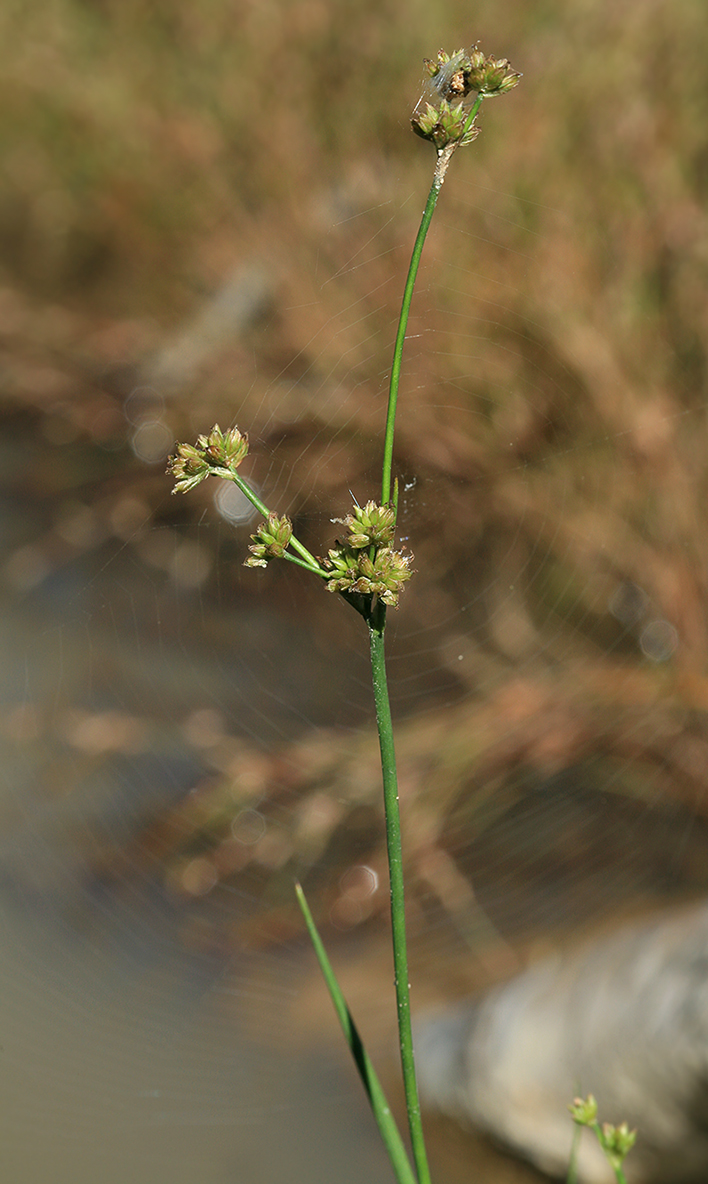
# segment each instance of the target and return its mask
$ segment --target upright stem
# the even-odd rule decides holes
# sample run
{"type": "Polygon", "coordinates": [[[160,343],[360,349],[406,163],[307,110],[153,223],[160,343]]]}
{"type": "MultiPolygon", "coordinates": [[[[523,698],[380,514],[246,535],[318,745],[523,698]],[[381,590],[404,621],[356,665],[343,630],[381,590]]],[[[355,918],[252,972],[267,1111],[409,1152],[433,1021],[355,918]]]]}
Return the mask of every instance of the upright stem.
{"type": "Polygon", "coordinates": [[[412,297],[423,247],[436,205],[443,179],[439,180],[436,173],[427,201],[414,246],[405,285],[391,368],[387,417],[385,430],[383,464],[381,505],[389,503],[391,492],[391,478],[396,409],[402,362],[403,349],[412,297]]]}
{"type": "Polygon", "coordinates": [[[385,608],[380,604],[369,621],[370,645],[373,687],[381,755],[389,873],[395,985],[401,1061],[411,1143],[419,1184],[430,1184],[430,1175],[425,1148],[415,1070],[410,1011],[410,995],[405,927],[405,911],[400,819],[395,751],[385,664],[384,640],[385,608]]]}
{"type": "MultiPolygon", "coordinates": [[[[452,142],[439,152],[433,180],[413,249],[403,296],[390,375],[388,405],[384,444],[381,505],[387,504],[390,499],[394,433],[398,392],[402,363],[403,349],[414,287],[425,241],[449,163],[458,143],[452,142]]],[[[465,125],[464,132],[471,126],[481,105],[483,96],[479,95],[472,107],[465,125]]]]}
{"type": "MultiPolygon", "coordinates": [[[[401,834],[395,751],[386,673],[384,644],[385,606],[379,602],[368,618],[373,686],[382,765],[387,849],[389,869],[395,987],[402,1072],[412,1150],[419,1184],[431,1184],[424,1139],[415,1069],[410,1010],[401,834]]],[[[423,248],[450,160],[457,146],[455,141],[439,151],[434,176],[413,249],[403,295],[391,369],[383,455],[381,505],[389,504],[391,497],[393,447],[398,393],[404,344],[412,298],[423,248]]],[[[481,103],[480,95],[470,113],[465,130],[472,124],[481,103]]]]}

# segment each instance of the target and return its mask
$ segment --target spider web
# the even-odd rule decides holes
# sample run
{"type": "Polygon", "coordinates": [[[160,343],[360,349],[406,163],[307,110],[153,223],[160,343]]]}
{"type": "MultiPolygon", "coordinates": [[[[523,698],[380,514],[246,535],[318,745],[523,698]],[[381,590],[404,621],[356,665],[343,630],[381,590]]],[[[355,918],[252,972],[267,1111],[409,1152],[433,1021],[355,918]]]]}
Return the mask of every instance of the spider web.
{"type": "MultiPolygon", "coordinates": [[[[251,452],[243,468],[269,507],[291,515],[300,539],[322,556],[354,500],[377,498],[386,383],[403,275],[425,192],[427,163],[396,167],[371,154],[292,201],[285,232],[263,214],[251,224],[250,254],[167,327],[127,319],[98,333],[87,316],[31,304],[8,286],[2,309],[19,411],[8,417],[4,505],[3,732],[3,1145],[12,1180],[151,1180],[390,1179],[292,902],[292,877],[303,877],[364,1036],[396,1091],[384,857],[365,630],[345,605],[285,563],[257,573],[241,567],[254,523],[231,489],[210,481],[187,499],[171,499],[163,462],[172,444],[219,423],[249,431],[251,452]],[[39,348],[25,326],[40,313],[49,327],[39,348]],[[71,369],[80,346],[92,355],[91,367],[71,369]]],[[[659,334],[655,313],[626,296],[645,245],[631,240],[632,214],[602,226],[590,194],[568,200],[571,178],[550,179],[548,203],[507,187],[490,150],[476,170],[470,156],[454,160],[426,251],[406,344],[396,452],[400,540],[414,553],[416,573],[387,629],[407,849],[414,1000],[419,1006],[495,982],[589,925],[705,891],[705,534],[703,520],[705,399],[685,337],[659,334]],[[585,246],[576,221],[581,206],[598,241],[585,246]]],[[[470,1146],[446,1129],[433,1148],[439,1181],[460,1179],[470,1146]]],[[[527,140],[516,151],[527,170],[548,158],[527,140]]],[[[656,239],[674,243],[667,197],[656,239]]],[[[492,1152],[476,1148],[490,1181],[502,1170],[492,1152]]],[[[681,256],[660,280],[668,289],[689,267],[681,256]]],[[[627,121],[625,145],[649,134],[627,121]]],[[[504,1166],[508,1179],[531,1179],[526,1169],[504,1166]]],[[[501,112],[484,110],[486,137],[501,112]]]]}

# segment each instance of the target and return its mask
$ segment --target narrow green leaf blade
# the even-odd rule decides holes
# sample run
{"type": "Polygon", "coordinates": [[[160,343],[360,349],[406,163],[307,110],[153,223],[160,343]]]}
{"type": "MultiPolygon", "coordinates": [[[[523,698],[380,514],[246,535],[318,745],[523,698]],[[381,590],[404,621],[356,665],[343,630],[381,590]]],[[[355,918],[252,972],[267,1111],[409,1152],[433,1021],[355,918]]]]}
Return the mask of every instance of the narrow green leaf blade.
{"type": "Polygon", "coordinates": [[[417,1184],[407,1153],[378,1077],[365,1049],[316,927],[301,885],[296,882],[295,891],[317,958],[337,1015],[366,1092],[382,1138],[393,1166],[399,1184],[417,1184]]]}

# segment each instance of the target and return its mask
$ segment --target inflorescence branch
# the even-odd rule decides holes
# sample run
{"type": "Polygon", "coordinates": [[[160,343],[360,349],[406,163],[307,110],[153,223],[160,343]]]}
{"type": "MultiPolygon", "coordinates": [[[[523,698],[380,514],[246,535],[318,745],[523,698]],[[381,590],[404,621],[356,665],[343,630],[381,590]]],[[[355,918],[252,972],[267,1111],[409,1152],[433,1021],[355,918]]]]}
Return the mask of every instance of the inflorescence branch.
{"type": "Polygon", "coordinates": [[[250,556],[244,561],[247,567],[266,567],[273,558],[285,558],[297,563],[324,579],[328,591],[342,593],[367,619],[378,601],[390,607],[397,607],[401,587],[410,578],[412,555],[393,549],[395,514],[390,505],[378,505],[371,500],[363,507],[356,505],[346,518],[333,520],[347,527],[349,535],[343,543],[339,539],[323,561],[319,561],[294,537],[291,519],[271,512],[236,471],[248,453],[248,438],[235,427],[223,432],[217,423],[208,435],[199,435],[195,445],[180,443],[168,463],[168,472],[176,479],[173,493],[190,491],[211,475],[233,481],[266,519],[251,537],[250,556]]]}

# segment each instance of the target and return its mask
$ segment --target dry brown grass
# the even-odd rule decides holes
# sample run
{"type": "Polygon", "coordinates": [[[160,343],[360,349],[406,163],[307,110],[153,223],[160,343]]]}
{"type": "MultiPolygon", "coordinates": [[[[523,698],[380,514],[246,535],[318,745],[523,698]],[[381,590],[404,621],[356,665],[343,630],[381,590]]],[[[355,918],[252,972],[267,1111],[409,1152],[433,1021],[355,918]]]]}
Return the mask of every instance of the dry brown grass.
{"type": "MultiPolygon", "coordinates": [[[[253,464],[270,502],[297,515],[308,544],[324,550],[329,519],[349,501],[348,488],[369,494],[377,466],[386,373],[404,269],[431,170],[431,155],[406,129],[422,55],[479,37],[485,51],[508,55],[525,76],[514,95],[483,110],[481,138],[452,169],[432,234],[411,327],[397,448],[398,471],[417,486],[405,513],[419,574],[395,623],[397,671],[428,662],[432,689],[399,692],[399,710],[428,720],[401,733],[405,784],[445,849],[461,847],[460,794],[471,799],[466,842],[473,840],[492,787],[514,786],[520,768],[545,776],[600,756],[599,773],[629,798],[664,793],[702,812],[707,705],[706,344],[708,24],[694,0],[479,4],[472,19],[466,6],[366,4],[344,11],[321,2],[254,4],[102,3],[56,0],[39,8],[7,4],[0,17],[4,98],[0,258],[7,286],[1,327],[7,355],[4,409],[9,422],[22,406],[56,445],[64,422],[84,441],[124,440],[123,401],[136,382],[163,376],[171,428],[178,437],[236,417],[255,442],[253,464]],[[159,371],[171,333],[229,278],[252,268],[268,277],[252,315],[185,373],[159,371]],[[669,663],[651,663],[641,649],[642,632],[654,621],[674,628],[678,643],[669,663]],[[641,607],[635,620],[618,619],[617,605],[639,588],[641,607]],[[459,701],[453,712],[431,713],[440,696],[459,701]]],[[[160,522],[187,531],[209,500],[165,501],[162,473],[136,466],[126,451],[104,454],[85,489],[108,523],[128,485],[160,522]]],[[[354,769],[361,799],[373,811],[374,772],[346,736],[314,781],[288,773],[300,802],[333,786],[350,806],[340,780],[354,769]]],[[[324,646],[355,634],[326,600],[303,597],[299,608],[314,620],[324,646]]],[[[220,769],[207,847],[219,851],[229,775],[220,769]]],[[[262,860],[261,881],[302,855],[291,836],[262,860]]],[[[230,565],[243,543],[223,545],[226,568],[204,594],[226,597],[238,581],[230,565]]],[[[179,816],[180,842],[159,847],[172,878],[182,866],[185,817],[179,816]]],[[[267,790],[277,813],[279,774],[267,790]]],[[[279,766],[297,768],[301,757],[288,753],[279,766]]],[[[280,574],[266,588],[282,596],[280,574]]]]}

